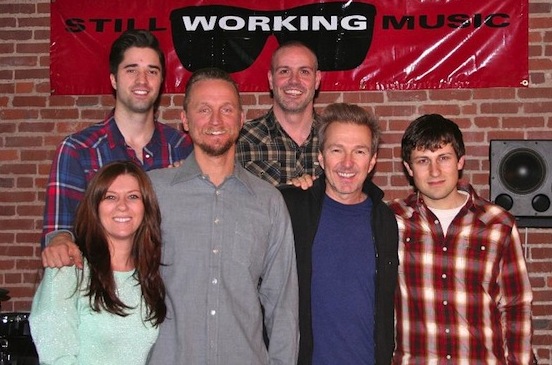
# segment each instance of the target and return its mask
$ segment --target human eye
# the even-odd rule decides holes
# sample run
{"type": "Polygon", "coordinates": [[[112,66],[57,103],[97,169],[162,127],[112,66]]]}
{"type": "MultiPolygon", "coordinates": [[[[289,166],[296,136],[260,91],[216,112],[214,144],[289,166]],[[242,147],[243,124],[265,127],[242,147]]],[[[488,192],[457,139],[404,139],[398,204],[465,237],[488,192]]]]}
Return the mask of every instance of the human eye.
{"type": "Polygon", "coordinates": [[[103,198],[103,200],[114,200],[116,199],[115,195],[110,193],[106,193],[103,198]]]}
{"type": "Polygon", "coordinates": [[[425,158],[419,158],[414,160],[414,164],[418,166],[427,166],[429,163],[429,159],[425,158]]]}
{"type": "Polygon", "coordinates": [[[201,114],[205,114],[209,113],[209,108],[205,106],[200,106],[202,107],[199,107],[197,111],[201,114]]]}
{"type": "Polygon", "coordinates": [[[160,71],[157,69],[149,69],[148,73],[151,75],[155,76],[159,75],[160,71]]]}
{"type": "Polygon", "coordinates": [[[443,163],[448,163],[452,160],[452,156],[450,155],[443,155],[439,157],[439,161],[443,163]]]}
{"type": "Polygon", "coordinates": [[[141,200],[142,198],[140,194],[138,193],[131,193],[133,194],[129,194],[128,198],[131,200],[141,200]]]}
{"type": "Polygon", "coordinates": [[[310,76],[312,72],[311,71],[310,69],[301,69],[301,71],[300,71],[303,76],[310,76]]]}
{"type": "Polygon", "coordinates": [[[234,110],[235,109],[231,106],[226,106],[222,108],[222,112],[225,114],[232,114],[234,110]]]}

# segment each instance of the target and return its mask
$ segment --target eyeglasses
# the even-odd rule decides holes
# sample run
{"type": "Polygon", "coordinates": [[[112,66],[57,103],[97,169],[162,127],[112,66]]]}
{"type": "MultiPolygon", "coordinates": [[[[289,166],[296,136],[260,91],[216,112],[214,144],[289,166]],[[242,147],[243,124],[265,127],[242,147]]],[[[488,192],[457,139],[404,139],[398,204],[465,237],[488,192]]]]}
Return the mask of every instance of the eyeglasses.
{"type": "Polygon", "coordinates": [[[217,5],[187,7],[173,10],[170,15],[173,42],[176,54],[184,67],[191,72],[204,67],[217,67],[231,73],[242,71],[251,66],[260,54],[269,36],[274,35],[280,44],[293,40],[302,42],[313,50],[317,56],[319,69],[323,71],[333,71],[353,69],[361,65],[369,50],[372,40],[376,10],[374,5],[355,2],[347,4],[334,2],[300,6],[288,10],[268,11],[258,11],[237,7],[217,5]]]}

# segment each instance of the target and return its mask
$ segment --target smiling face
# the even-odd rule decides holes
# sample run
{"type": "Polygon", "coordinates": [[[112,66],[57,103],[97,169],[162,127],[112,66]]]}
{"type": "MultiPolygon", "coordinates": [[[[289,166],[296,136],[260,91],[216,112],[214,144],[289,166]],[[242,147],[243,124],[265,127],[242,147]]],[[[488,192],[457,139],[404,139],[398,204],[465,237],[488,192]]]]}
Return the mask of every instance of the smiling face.
{"type": "Polygon", "coordinates": [[[195,83],[189,92],[189,99],[186,109],[181,115],[184,129],[188,131],[194,144],[195,154],[205,154],[211,156],[220,156],[234,152],[236,142],[245,117],[241,107],[239,96],[233,85],[224,80],[216,79],[205,79],[195,83]]]}
{"type": "Polygon", "coordinates": [[[465,199],[457,190],[457,186],[460,173],[464,165],[464,155],[459,160],[451,143],[449,143],[433,151],[426,149],[425,150],[413,149],[411,153],[409,163],[404,162],[404,166],[409,174],[413,179],[414,184],[422,196],[427,206],[439,209],[450,209],[455,208],[462,204],[465,199]]]}
{"type": "Polygon", "coordinates": [[[272,62],[271,69],[268,73],[268,78],[271,91],[272,89],[274,100],[274,108],[279,109],[283,112],[294,113],[300,113],[308,109],[313,109],[313,101],[316,90],[319,86],[320,82],[321,74],[317,69],[317,64],[316,57],[308,48],[298,45],[288,46],[278,49],[273,57],[272,62]]]}
{"type": "Polygon", "coordinates": [[[125,51],[122,62],[119,64],[116,75],[110,74],[111,83],[116,93],[116,109],[122,110],[131,113],[145,113],[153,111],[154,105],[159,96],[162,80],[162,67],[158,55],[155,50],[148,48],[131,47],[125,51]]]}
{"type": "Polygon", "coordinates": [[[144,215],[144,205],[141,192],[138,181],[135,177],[127,174],[117,176],[107,190],[98,207],[98,214],[107,238],[111,245],[119,243],[132,244],[134,236],[143,221],[144,215]]]}
{"type": "Polygon", "coordinates": [[[335,122],[327,127],[324,148],[318,157],[320,164],[324,170],[327,184],[326,189],[326,194],[335,200],[343,204],[356,204],[362,202],[365,196],[362,191],[363,184],[374,167],[376,163],[377,155],[371,150],[372,142],[372,134],[369,126],[340,122],[335,122]]]}

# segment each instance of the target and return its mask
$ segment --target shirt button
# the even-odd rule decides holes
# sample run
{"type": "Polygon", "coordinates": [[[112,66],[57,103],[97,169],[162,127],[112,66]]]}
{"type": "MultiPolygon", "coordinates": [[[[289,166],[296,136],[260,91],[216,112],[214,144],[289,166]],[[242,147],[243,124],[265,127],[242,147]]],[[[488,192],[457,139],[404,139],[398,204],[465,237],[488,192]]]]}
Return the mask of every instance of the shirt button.
{"type": "Polygon", "coordinates": [[[439,224],[439,222],[440,221],[436,220],[435,219],[434,224],[439,224]]]}
{"type": "Polygon", "coordinates": [[[147,154],[146,153],[145,158],[149,158],[147,159],[151,158],[151,155],[147,154]]]}
{"type": "Polygon", "coordinates": [[[218,281],[215,277],[212,281],[212,284],[217,284],[218,282],[218,281]]]}
{"type": "Polygon", "coordinates": [[[410,237],[407,237],[409,238],[405,238],[407,239],[404,241],[409,242],[410,242],[410,237]]]}
{"type": "Polygon", "coordinates": [[[450,355],[446,355],[446,357],[449,361],[451,359],[451,355],[449,354],[450,355]]]}
{"type": "Polygon", "coordinates": [[[446,305],[444,306],[448,305],[448,301],[444,300],[446,301],[443,301],[443,305],[446,305]]]}
{"type": "Polygon", "coordinates": [[[447,247],[444,247],[443,246],[442,251],[446,252],[448,249],[447,247]]]}
{"type": "Polygon", "coordinates": [[[450,333],[450,329],[446,328],[448,329],[445,329],[445,333],[449,334],[450,333]]]}
{"type": "Polygon", "coordinates": [[[486,250],[486,247],[485,246],[481,246],[481,250],[484,251],[486,250]]]}
{"type": "Polygon", "coordinates": [[[442,274],[442,278],[445,279],[447,278],[447,275],[446,274],[442,274]]]}
{"type": "Polygon", "coordinates": [[[215,218],[214,223],[217,224],[218,224],[220,220],[217,218],[215,218]]]}
{"type": "Polygon", "coordinates": [[[219,252],[219,250],[217,249],[213,249],[212,252],[214,254],[218,254],[219,252]]]}
{"type": "Polygon", "coordinates": [[[211,310],[210,313],[211,317],[212,316],[216,315],[216,310],[211,310]]]}
{"type": "Polygon", "coordinates": [[[220,190],[216,190],[216,193],[214,193],[218,196],[221,195],[221,191],[220,190]]]}

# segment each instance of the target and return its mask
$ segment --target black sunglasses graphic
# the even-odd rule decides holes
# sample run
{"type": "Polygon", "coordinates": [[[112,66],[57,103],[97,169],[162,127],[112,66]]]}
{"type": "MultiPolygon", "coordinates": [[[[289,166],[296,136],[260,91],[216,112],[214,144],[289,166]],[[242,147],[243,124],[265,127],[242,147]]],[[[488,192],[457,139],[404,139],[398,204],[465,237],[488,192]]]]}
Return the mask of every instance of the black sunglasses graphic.
{"type": "Polygon", "coordinates": [[[342,3],[334,2],[300,6],[288,10],[268,11],[256,11],[243,8],[220,5],[188,7],[173,10],[170,16],[174,48],[181,63],[190,72],[206,67],[218,67],[232,73],[242,71],[250,67],[261,52],[269,36],[274,35],[280,44],[293,40],[301,41],[312,49],[318,57],[319,69],[323,71],[336,71],[353,69],[361,65],[367,54],[372,40],[376,10],[372,4],[353,2],[342,3]]]}

